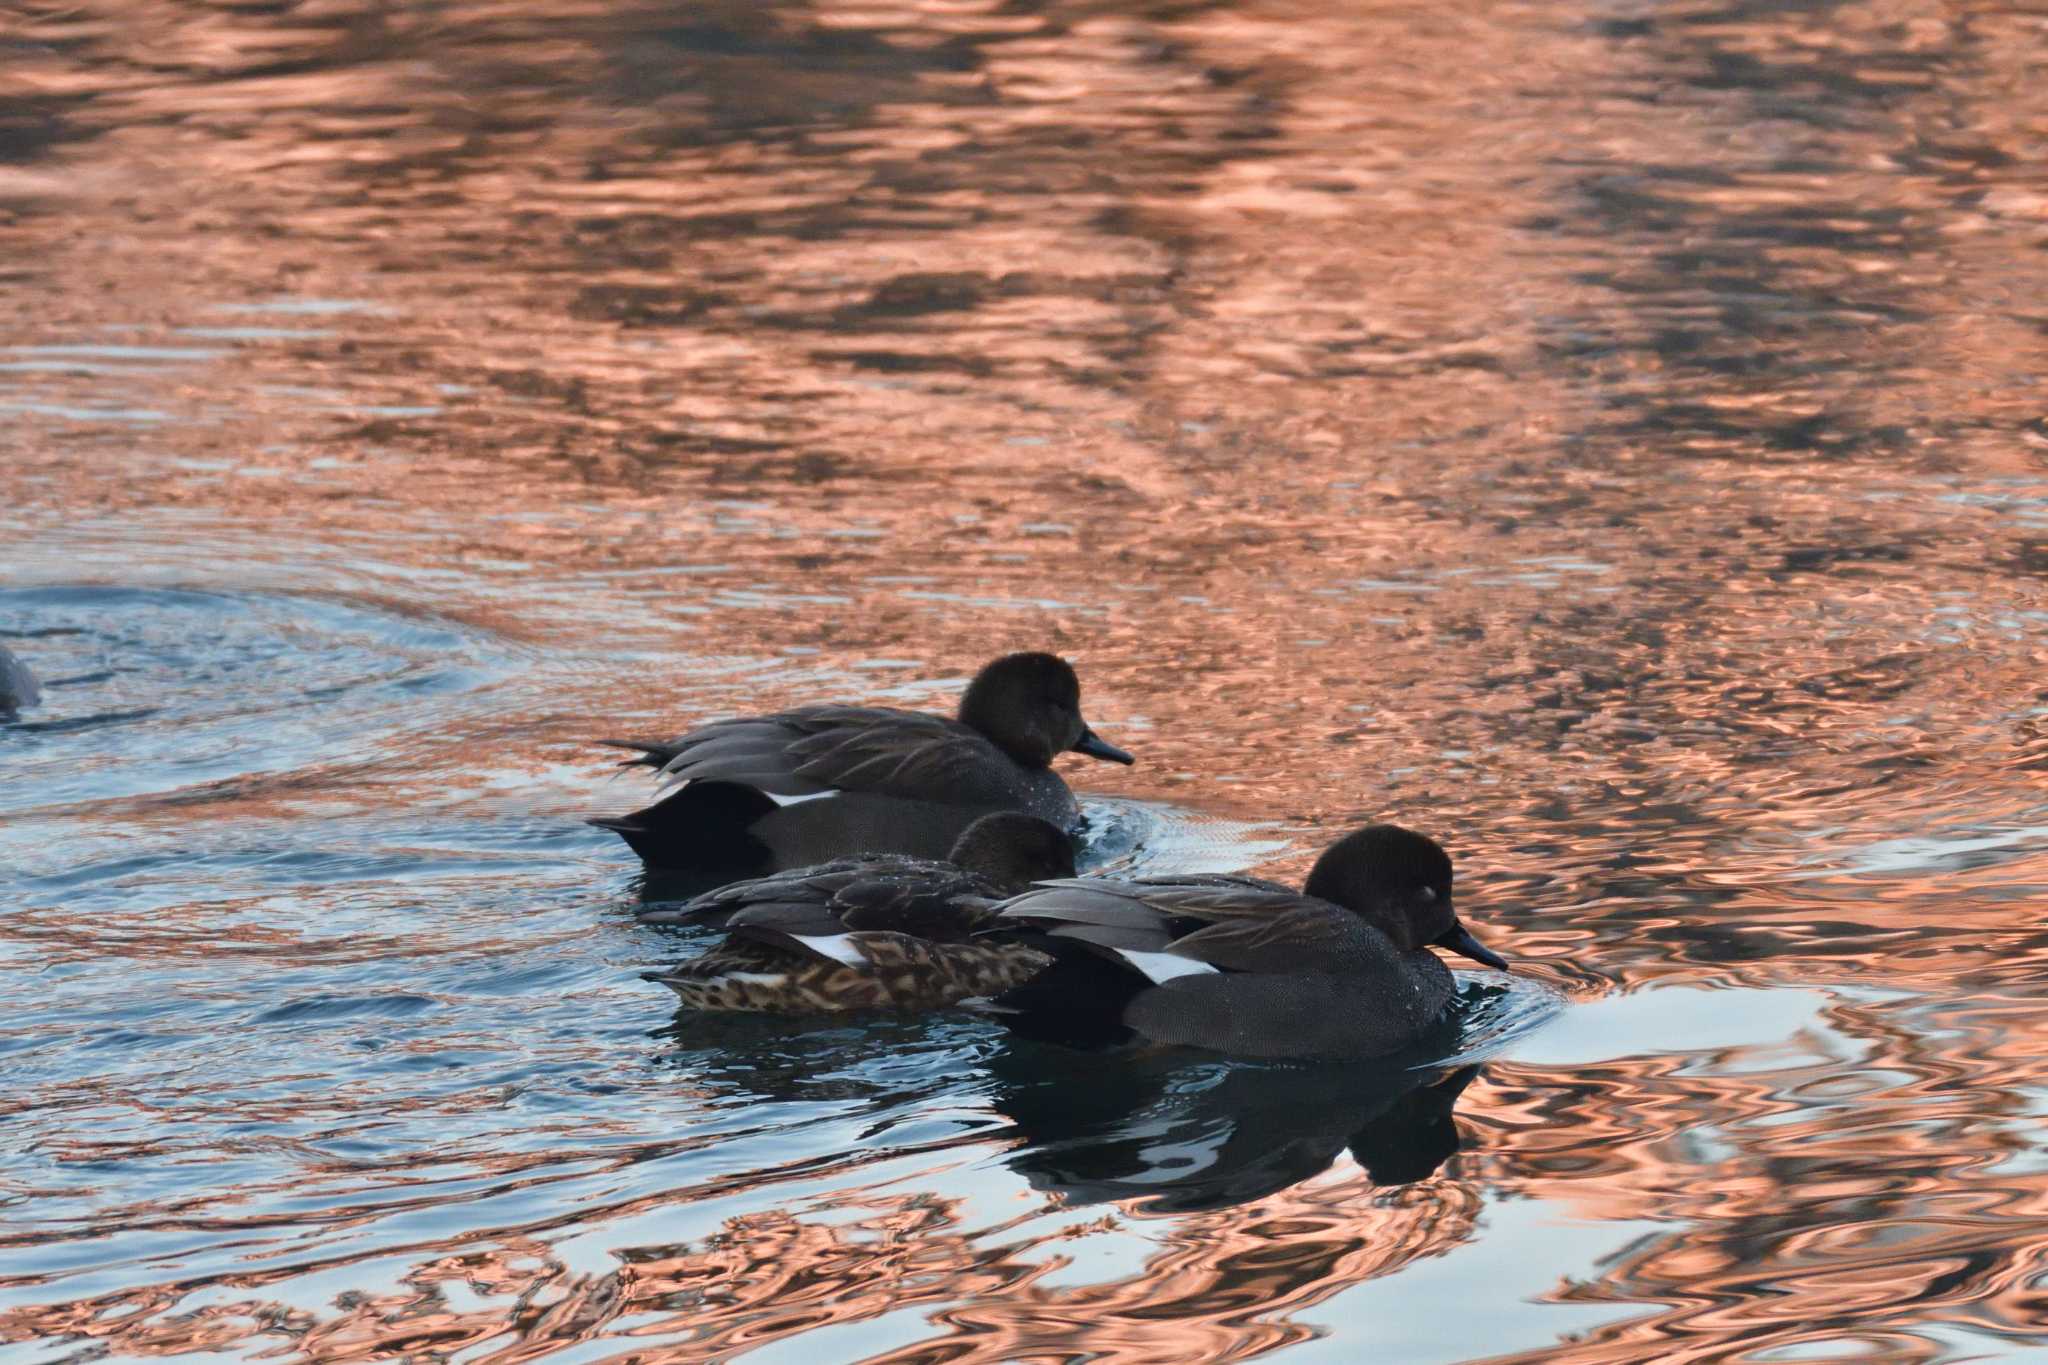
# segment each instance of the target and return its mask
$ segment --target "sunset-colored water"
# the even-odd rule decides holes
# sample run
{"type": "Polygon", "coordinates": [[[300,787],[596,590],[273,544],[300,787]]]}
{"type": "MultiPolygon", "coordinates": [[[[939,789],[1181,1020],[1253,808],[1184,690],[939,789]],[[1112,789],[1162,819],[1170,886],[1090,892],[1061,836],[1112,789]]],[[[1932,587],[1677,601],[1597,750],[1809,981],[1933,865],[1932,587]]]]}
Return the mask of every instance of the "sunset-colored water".
{"type": "Polygon", "coordinates": [[[28,1359],[995,1361],[1961,1361],[2048,1354],[2048,12],[2024,4],[1077,3],[15,2],[0,22],[0,635],[45,680],[44,703],[0,730],[0,1345],[28,1359]],[[1096,865],[1297,876],[1337,831],[1380,817],[1434,832],[1456,856],[1464,917],[1516,970],[1468,977],[1457,1069],[1371,1074],[1054,1054],[972,1016],[800,1023],[691,1019],[639,976],[706,940],[634,922],[639,870],[615,838],[581,824],[650,794],[588,741],[802,702],[859,698],[941,709],[984,658],[1032,646],[1074,659],[1091,721],[1139,765],[1062,764],[1087,799],[1096,865]]]}

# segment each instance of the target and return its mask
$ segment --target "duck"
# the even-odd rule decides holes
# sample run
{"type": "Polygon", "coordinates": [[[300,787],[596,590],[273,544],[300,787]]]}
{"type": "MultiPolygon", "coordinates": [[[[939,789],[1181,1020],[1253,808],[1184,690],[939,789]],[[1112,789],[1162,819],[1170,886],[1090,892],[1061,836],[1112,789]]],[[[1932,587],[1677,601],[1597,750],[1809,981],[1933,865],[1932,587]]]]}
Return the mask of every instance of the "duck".
{"type": "Polygon", "coordinates": [[[1348,833],[1322,852],[1301,890],[1251,877],[1205,875],[1122,880],[1077,877],[1034,886],[992,909],[988,933],[1028,931],[1021,941],[1053,955],[1055,963],[1010,990],[974,1005],[1028,1037],[1090,1049],[1138,1043],[1192,1047],[1244,1058],[1331,1061],[1379,1058],[1416,1044],[1444,1023],[1456,989],[1454,976],[1431,948],[1446,949],[1503,971],[1509,964],[1474,938],[1455,912],[1452,859],[1433,838],[1398,826],[1377,823],[1348,833]]]}
{"type": "Polygon", "coordinates": [[[35,706],[41,701],[41,690],[37,679],[27,666],[4,646],[0,644],[0,720],[11,720],[22,710],[35,706]]]}
{"type": "Polygon", "coordinates": [[[1050,765],[1066,751],[1129,766],[1135,758],[1097,735],[1081,716],[1079,681],[1070,663],[1047,652],[1019,652],[997,658],[978,670],[951,716],[879,707],[823,705],[717,721],[666,742],[612,739],[599,742],[635,752],[621,767],[649,766],[674,792],[629,815],[589,821],[621,837],[649,869],[697,873],[706,886],[811,865],[860,850],[942,860],[963,831],[981,815],[1001,811],[1021,812],[1073,831],[1081,815],[1070,787],[1050,765]]]}
{"type": "Polygon", "coordinates": [[[962,833],[943,862],[895,855],[860,855],[728,885],[673,908],[646,908],[636,916],[642,924],[722,926],[728,935],[717,947],[674,968],[643,975],[673,990],[685,1008],[714,1013],[828,1014],[872,1010],[927,1010],[1001,992],[1022,982],[1053,961],[1050,955],[1014,941],[980,940],[994,905],[1036,881],[1074,876],[1074,841],[1050,821],[1016,812],[998,812],[980,817],[962,833]]]}

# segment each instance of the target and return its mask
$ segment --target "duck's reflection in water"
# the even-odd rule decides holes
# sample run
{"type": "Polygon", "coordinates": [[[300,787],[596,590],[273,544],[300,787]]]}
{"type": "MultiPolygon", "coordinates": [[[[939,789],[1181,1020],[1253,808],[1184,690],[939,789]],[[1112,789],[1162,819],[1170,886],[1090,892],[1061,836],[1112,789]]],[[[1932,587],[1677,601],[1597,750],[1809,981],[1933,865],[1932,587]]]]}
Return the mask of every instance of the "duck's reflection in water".
{"type": "Polygon", "coordinates": [[[1399,1185],[1427,1178],[1460,1148],[1453,1107],[1481,1067],[1415,1068],[1393,1065],[1302,1066],[1246,1063],[1182,1053],[1080,1057],[1025,1041],[1009,1042],[988,1060],[996,1083],[990,1099],[1025,1142],[1006,1159],[1034,1188],[1062,1193],[1071,1203],[1140,1200],[1150,1211],[1179,1212],[1228,1207],[1280,1191],[1327,1170],[1346,1149],[1377,1185],[1399,1185]]]}
{"type": "MultiPolygon", "coordinates": [[[[705,1014],[683,1009],[657,1033],[656,1064],[690,1078],[713,1107],[760,1115],[759,1101],[826,1103],[861,1132],[849,1158],[856,1164],[888,1157],[903,1139],[919,1147],[952,1148],[1008,1138],[1017,1143],[1001,1160],[1035,1189],[1061,1194],[1069,1204],[1135,1201],[1147,1211],[1169,1213],[1225,1208],[1278,1192],[1327,1171],[1347,1151],[1376,1186],[1395,1186],[1427,1179],[1461,1148],[1454,1107],[1483,1065],[1430,1062],[1455,1055],[1456,1030],[1442,1029],[1406,1053],[1369,1063],[1317,1064],[1250,1062],[1182,1049],[1087,1053],[1017,1037],[990,1035],[985,1020],[954,1013],[787,1018],[770,1015],[705,1014]],[[936,1109],[946,1112],[954,1130],[936,1141],[923,1121],[936,1109]]],[[[759,1133],[764,1137],[785,1120],[769,1119],[759,1133]]]]}
{"type": "Polygon", "coordinates": [[[844,1015],[779,1016],[774,1014],[701,1012],[679,1007],[666,1025],[653,1032],[655,1065],[702,1089],[709,1103],[746,1109],[766,1103],[859,1101],[858,1114],[886,1117],[885,1126],[916,1119],[922,1105],[975,1103],[977,1057],[988,1047],[986,1025],[967,1016],[869,1011],[844,1015]]]}

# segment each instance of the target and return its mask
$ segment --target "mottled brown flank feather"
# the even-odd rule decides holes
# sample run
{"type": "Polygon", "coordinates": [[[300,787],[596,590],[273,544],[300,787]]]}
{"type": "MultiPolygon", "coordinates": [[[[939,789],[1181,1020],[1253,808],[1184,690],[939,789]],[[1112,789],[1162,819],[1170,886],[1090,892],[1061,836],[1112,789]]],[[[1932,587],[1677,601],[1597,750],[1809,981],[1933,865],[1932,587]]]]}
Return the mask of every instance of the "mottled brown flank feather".
{"type": "Polygon", "coordinates": [[[943,1007],[968,998],[1002,992],[1032,977],[1051,960],[1046,955],[1015,945],[932,943],[899,933],[858,933],[847,936],[871,963],[862,969],[823,959],[794,948],[735,939],[666,973],[651,973],[647,977],[673,989],[685,1007],[715,1012],[833,1013],[869,1010],[913,1010],[943,1007]],[[780,978],[774,981],[734,979],[733,973],[780,978]]]}
{"type": "Polygon", "coordinates": [[[1001,806],[1017,805],[1030,794],[1014,761],[981,733],[947,717],[893,709],[828,705],[716,722],[649,751],[669,755],[662,774],[672,781],[711,779],[744,783],[777,795],[796,796],[848,791],[926,800],[940,792],[955,804],[1001,806]]]}

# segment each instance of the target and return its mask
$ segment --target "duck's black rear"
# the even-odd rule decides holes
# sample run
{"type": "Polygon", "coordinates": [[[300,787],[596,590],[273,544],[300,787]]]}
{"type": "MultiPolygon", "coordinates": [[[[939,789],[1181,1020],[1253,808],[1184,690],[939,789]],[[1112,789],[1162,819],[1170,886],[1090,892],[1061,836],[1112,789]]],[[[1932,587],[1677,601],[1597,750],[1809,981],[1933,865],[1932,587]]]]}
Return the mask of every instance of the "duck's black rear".
{"type": "Polygon", "coordinates": [[[1151,983],[1132,969],[1073,939],[1033,933],[1019,935],[1020,940],[1053,956],[1055,961],[1027,982],[992,999],[991,1011],[1010,1031],[1032,1040],[1085,1050],[1100,1050],[1129,1044],[1137,1036],[1123,1021],[1124,1008],[1151,983]]]}
{"type": "Polygon", "coordinates": [[[764,793],[740,783],[701,780],[688,783],[659,802],[621,817],[592,819],[587,823],[617,833],[651,869],[684,869],[727,882],[771,871],[771,850],[749,828],[779,807],[764,793]]]}

